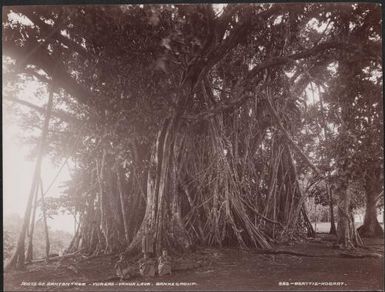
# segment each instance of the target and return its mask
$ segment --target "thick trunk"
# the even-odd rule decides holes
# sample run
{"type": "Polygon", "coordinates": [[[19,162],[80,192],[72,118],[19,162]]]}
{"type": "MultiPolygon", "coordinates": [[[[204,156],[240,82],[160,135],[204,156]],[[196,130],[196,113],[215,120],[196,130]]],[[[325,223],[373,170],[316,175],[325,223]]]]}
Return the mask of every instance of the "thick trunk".
{"type": "Polygon", "coordinates": [[[358,231],[361,237],[383,237],[384,233],[382,228],[377,219],[377,211],[376,200],[377,194],[371,190],[369,190],[366,194],[366,208],[365,213],[364,222],[362,226],[358,228],[358,231]]]}
{"type": "Polygon", "coordinates": [[[354,220],[351,205],[351,199],[352,194],[349,188],[344,186],[344,183],[340,190],[340,195],[338,207],[338,215],[337,238],[337,244],[342,248],[352,248],[359,247],[363,245],[362,241],[359,235],[356,231],[354,224],[354,220]]]}
{"type": "Polygon", "coordinates": [[[143,237],[150,238],[153,245],[150,249],[154,251],[156,255],[160,255],[163,248],[176,249],[180,249],[184,250],[190,247],[191,243],[180,217],[180,213],[179,200],[176,199],[176,182],[175,175],[176,162],[173,158],[175,148],[174,146],[176,137],[177,121],[173,119],[167,119],[164,123],[157,139],[156,148],[151,158],[151,165],[148,173],[147,190],[147,202],[145,215],[140,228],[127,250],[127,253],[138,250],[142,241],[143,237]]]}
{"type": "Polygon", "coordinates": [[[124,242],[124,229],[121,213],[121,208],[119,196],[119,192],[116,187],[117,182],[112,171],[106,171],[111,169],[113,164],[110,156],[105,148],[103,148],[102,158],[97,161],[97,175],[99,190],[98,194],[100,222],[100,228],[103,239],[103,245],[99,240],[100,246],[99,250],[93,252],[97,253],[100,252],[108,254],[119,250],[124,242]]]}

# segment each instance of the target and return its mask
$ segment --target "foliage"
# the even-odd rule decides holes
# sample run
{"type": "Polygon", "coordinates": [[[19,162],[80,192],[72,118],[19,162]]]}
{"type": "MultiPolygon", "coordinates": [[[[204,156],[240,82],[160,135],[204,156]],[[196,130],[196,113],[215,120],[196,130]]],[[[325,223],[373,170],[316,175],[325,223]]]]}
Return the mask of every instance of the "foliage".
{"type": "MultiPolygon", "coordinates": [[[[348,192],[357,198],[363,195],[367,176],[375,177],[382,166],[382,120],[380,8],[372,4],[338,4],[334,3],[288,4],[227,5],[219,12],[211,5],[151,5],[8,7],[4,12],[4,51],[15,63],[9,62],[8,87],[16,86],[28,75],[55,88],[55,108],[49,132],[49,153],[58,160],[69,157],[76,168],[62,198],[47,201],[50,213],[62,208],[81,218],[81,227],[70,246],[76,249],[81,242],[89,253],[110,252],[129,246],[128,251],[138,247],[142,237],[151,230],[156,236],[157,248],[161,245],[184,249],[194,242],[212,245],[232,244],[237,241],[240,246],[270,247],[271,243],[303,233],[303,223],[311,230],[302,202],[309,193],[319,202],[325,203],[325,183],[318,184],[322,178],[335,187],[336,196],[343,198],[348,192]],[[299,176],[318,182],[304,196],[299,176]],[[308,105],[310,91],[317,94],[319,101],[308,105]],[[376,172],[369,174],[362,172],[369,163],[376,172]]],[[[36,115],[24,116],[25,123],[38,127],[41,122],[36,115]]]]}
{"type": "MultiPolygon", "coordinates": [[[[16,245],[17,240],[17,236],[20,231],[22,223],[21,217],[15,214],[13,215],[8,215],[4,216],[4,259],[7,260],[12,254],[16,245]]],[[[59,230],[53,230],[49,229],[49,233],[51,241],[51,254],[58,254],[68,247],[73,236],[70,233],[59,230]]],[[[38,220],[36,223],[33,242],[33,258],[36,259],[45,257],[45,235],[44,226],[42,220],[38,220]]]]}
{"type": "Polygon", "coordinates": [[[14,248],[14,241],[12,240],[10,232],[6,230],[4,230],[3,235],[3,243],[4,241],[3,251],[4,259],[6,259],[10,257],[14,248]]]}

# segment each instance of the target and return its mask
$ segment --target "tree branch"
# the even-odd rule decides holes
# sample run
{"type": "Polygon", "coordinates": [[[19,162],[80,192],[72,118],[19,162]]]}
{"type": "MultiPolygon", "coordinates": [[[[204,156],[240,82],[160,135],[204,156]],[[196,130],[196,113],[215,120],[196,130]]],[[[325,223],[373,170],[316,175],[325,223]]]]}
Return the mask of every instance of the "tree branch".
{"type": "MultiPolygon", "coordinates": [[[[77,83],[75,79],[70,76],[63,65],[59,60],[56,60],[40,47],[29,56],[28,61],[29,65],[34,65],[40,68],[50,75],[57,86],[63,88],[80,102],[86,105],[93,105],[93,97],[95,94],[83,86],[77,83]]],[[[35,48],[34,43],[30,42],[28,46],[20,47],[14,44],[10,40],[3,43],[3,53],[18,61],[22,59],[27,55],[35,48]]],[[[19,62],[15,63],[19,66],[19,62]]]]}
{"type": "MultiPolygon", "coordinates": [[[[42,114],[46,114],[46,109],[43,108],[31,103],[27,101],[16,98],[6,97],[8,96],[3,96],[3,98],[12,102],[16,102],[17,103],[28,107],[37,111],[42,114]]],[[[66,122],[71,123],[76,123],[80,124],[82,122],[76,118],[70,115],[63,111],[57,110],[51,112],[52,115],[66,122]]]]}
{"type": "Polygon", "coordinates": [[[278,126],[283,133],[285,137],[296,151],[302,158],[316,173],[318,175],[321,177],[323,176],[320,171],[309,159],[292,139],[289,134],[283,126],[279,118],[277,113],[273,107],[270,100],[268,96],[266,96],[267,103],[268,107],[274,118],[278,126]]]}
{"type": "Polygon", "coordinates": [[[25,15],[28,18],[37,26],[41,29],[41,31],[48,35],[50,35],[50,38],[54,38],[75,52],[79,53],[81,55],[86,58],[90,57],[86,49],[79,44],[68,38],[64,36],[60,33],[60,29],[55,29],[40,19],[41,18],[27,7],[23,6],[19,6],[15,11],[25,15]]]}
{"type": "MultiPolygon", "coordinates": [[[[269,59],[253,68],[248,74],[244,81],[240,83],[239,87],[243,87],[246,83],[251,81],[257,74],[264,70],[277,66],[284,65],[290,62],[301,59],[310,57],[315,55],[325,50],[334,48],[343,49],[355,49],[355,47],[351,44],[340,42],[333,41],[331,42],[323,43],[317,46],[307,50],[297,53],[286,56],[280,56],[269,59]]],[[[208,118],[213,116],[223,111],[232,108],[236,108],[241,106],[249,99],[255,96],[248,94],[244,94],[239,98],[229,103],[222,103],[213,109],[199,114],[194,116],[190,115],[185,117],[186,119],[191,120],[195,120],[203,118],[208,118]]]]}

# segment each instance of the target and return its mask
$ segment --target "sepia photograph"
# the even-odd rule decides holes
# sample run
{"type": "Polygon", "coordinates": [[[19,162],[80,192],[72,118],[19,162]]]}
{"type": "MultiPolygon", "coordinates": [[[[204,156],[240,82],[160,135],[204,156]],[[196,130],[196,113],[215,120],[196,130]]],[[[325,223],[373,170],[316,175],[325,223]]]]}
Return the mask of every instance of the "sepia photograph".
{"type": "Polygon", "coordinates": [[[380,3],[348,2],[298,2],[294,3],[182,3],[3,5],[2,13],[3,291],[384,291],[384,144],[382,26],[383,9],[380,3]]]}

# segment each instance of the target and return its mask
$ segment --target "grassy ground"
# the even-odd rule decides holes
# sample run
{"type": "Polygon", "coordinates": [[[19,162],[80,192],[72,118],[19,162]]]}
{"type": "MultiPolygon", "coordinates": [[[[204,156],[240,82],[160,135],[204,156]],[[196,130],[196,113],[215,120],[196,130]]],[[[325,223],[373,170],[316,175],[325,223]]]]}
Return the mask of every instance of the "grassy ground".
{"type": "Polygon", "coordinates": [[[347,257],[344,251],[333,247],[333,239],[329,235],[323,234],[312,240],[300,242],[293,246],[289,245],[279,246],[280,254],[265,254],[255,250],[243,251],[234,248],[222,249],[199,249],[195,252],[175,261],[173,275],[148,279],[137,277],[125,282],[108,279],[113,276],[113,266],[115,259],[110,256],[103,256],[91,259],[77,258],[68,259],[58,262],[29,265],[26,271],[6,273],[4,277],[5,282],[4,291],[159,291],[179,291],[183,290],[194,291],[204,290],[229,291],[241,290],[245,291],[268,290],[308,290],[312,291],[327,290],[368,290],[372,291],[383,290],[383,259],[384,245],[382,239],[366,241],[368,249],[362,250],[357,255],[364,253],[371,257],[353,258],[347,257]],[[64,287],[60,285],[73,285],[64,287]],[[49,282],[53,286],[47,286],[49,282]]]}
{"type": "MultiPolygon", "coordinates": [[[[330,222],[319,222],[315,223],[312,223],[313,228],[314,228],[317,233],[328,233],[330,230],[330,222]]],[[[363,223],[362,222],[359,222],[355,223],[356,228],[360,227],[363,223]]],[[[384,224],[382,223],[379,224],[384,228],[384,224]]],[[[336,225],[337,227],[337,224],[336,225]]]]}

